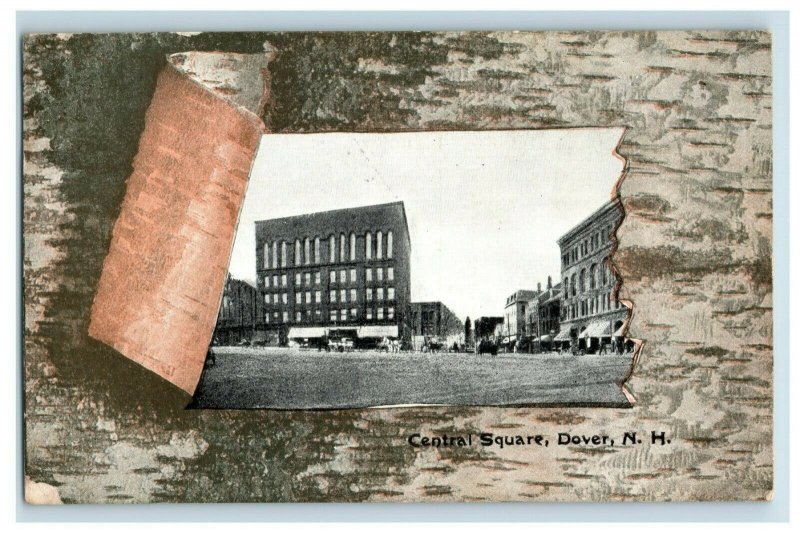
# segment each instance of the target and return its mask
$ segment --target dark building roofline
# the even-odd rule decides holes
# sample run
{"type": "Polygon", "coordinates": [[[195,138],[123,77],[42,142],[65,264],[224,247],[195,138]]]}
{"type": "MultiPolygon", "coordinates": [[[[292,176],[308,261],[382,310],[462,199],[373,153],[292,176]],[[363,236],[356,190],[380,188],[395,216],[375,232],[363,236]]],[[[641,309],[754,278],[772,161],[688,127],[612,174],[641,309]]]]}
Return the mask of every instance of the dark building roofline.
{"type": "Polygon", "coordinates": [[[408,304],[411,306],[418,306],[431,305],[436,306],[436,305],[440,306],[448,311],[460,321],[461,319],[456,313],[445,304],[441,301],[413,301],[408,304]]]}
{"type": "Polygon", "coordinates": [[[557,240],[559,246],[587,227],[591,225],[592,222],[602,214],[613,209],[616,209],[622,212],[621,202],[615,199],[607,202],[563,235],[557,240]]]}
{"type": "Polygon", "coordinates": [[[513,304],[523,301],[529,301],[539,295],[539,292],[535,290],[521,289],[514,292],[506,298],[506,303],[504,308],[508,308],[513,304]],[[513,296],[514,300],[512,302],[511,300],[513,296]]]}
{"type": "Polygon", "coordinates": [[[246,280],[229,276],[227,280],[226,279],[226,283],[239,283],[244,284],[251,288],[255,290],[257,288],[252,283],[246,280]]]}
{"type": "Polygon", "coordinates": [[[349,207],[323,211],[318,211],[278,218],[259,220],[255,221],[256,229],[260,224],[283,222],[288,222],[294,220],[319,216],[327,216],[339,213],[393,207],[399,207],[402,214],[403,223],[404,223],[409,242],[408,244],[410,249],[410,231],[403,201],[399,201],[361,206],[349,207]]]}

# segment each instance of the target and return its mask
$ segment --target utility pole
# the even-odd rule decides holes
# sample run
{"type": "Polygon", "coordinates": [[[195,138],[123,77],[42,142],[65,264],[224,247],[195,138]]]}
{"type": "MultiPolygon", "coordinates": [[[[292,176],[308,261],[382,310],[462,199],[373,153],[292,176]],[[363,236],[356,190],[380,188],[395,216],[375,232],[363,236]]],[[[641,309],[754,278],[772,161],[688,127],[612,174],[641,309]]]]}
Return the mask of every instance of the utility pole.
{"type": "Polygon", "coordinates": [[[537,302],[536,314],[537,316],[537,336],[539,348],[540,353],[541,351],[541,319],[540,310],[537,302]]]}

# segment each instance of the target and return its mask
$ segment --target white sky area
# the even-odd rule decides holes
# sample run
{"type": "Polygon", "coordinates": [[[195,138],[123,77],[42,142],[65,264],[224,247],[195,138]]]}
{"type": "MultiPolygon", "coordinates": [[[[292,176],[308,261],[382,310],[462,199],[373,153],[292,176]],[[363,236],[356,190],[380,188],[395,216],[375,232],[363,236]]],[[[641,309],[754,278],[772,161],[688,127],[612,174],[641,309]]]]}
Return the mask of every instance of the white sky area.
{"type": "Polygon", "coordinates": [[[443,132],[368,134],[351,133],[264,135],[254,163],[240,219],[229,270],[234,277],[255,283],[255,221],[336,209],[403,200],[409,224],[411,247],[411,301],[442,301],[462,319],[503,315],[506,297],[518,289],[535,289],[538,281],[545,287],[548,274],[556,284],[560,277],[560,251],[556,240],[610,199],[613,187],[623,170],[623,161],[612,153],[623,132],[622,127],[478,132],[443,132]]]}

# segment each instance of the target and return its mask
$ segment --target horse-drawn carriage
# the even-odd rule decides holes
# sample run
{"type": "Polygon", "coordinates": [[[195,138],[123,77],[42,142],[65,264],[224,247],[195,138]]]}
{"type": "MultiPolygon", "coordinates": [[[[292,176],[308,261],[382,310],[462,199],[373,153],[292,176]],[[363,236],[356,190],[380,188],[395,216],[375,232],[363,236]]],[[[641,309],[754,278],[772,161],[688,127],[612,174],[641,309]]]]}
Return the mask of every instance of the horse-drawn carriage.
{"type": "Polygon", "coordinates": [[[393,353],[399,353],[401,344],[399,339],[394,339],[387,337],[383,337],[378,344],[378,350],[382,352],[393,353]]]}
{"type": "Polygon", "coordinates": [[[429,353],[437,353],[442,351],[446,351],[445,341],[435,337],[431,337],[433,338],[426,339],[422,346],[422,352],[429,353]]]}

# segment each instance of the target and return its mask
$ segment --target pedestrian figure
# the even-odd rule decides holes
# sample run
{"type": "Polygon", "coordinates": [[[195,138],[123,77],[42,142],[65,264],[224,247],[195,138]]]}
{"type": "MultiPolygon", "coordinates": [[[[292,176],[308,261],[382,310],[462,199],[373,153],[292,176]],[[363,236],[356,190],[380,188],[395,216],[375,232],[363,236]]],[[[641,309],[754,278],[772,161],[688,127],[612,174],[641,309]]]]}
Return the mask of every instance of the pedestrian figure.
{"type": "Polygon", "coordinates": [[[216,362],[216,358],[212,348],[210,345],[208,348],[206,360],[206,366],[215,366],[216,362]]]}

